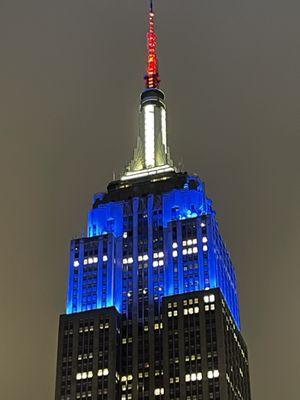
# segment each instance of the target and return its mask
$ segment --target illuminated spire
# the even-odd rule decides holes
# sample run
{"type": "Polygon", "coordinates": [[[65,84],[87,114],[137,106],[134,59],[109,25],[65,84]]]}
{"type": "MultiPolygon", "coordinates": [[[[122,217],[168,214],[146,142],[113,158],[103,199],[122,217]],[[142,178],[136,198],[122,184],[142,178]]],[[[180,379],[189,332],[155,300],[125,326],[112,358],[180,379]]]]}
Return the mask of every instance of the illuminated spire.
{"type": "Polygon", "coordinates": [[[147,69],[145,79],[146,88],[158,88],[160,80],[158,70],[158,59],[156,51],[157,49],[157,36],[155,32],[154,21],[153,1],[150,0],[149,19],[149,30],[147,34],[147,48],[148,52],[147,61],[147,69]]]}
{"type": "Polygon", "coordinates": [[[148,50],[147,65],[147,72],[145,78],[146,89],[141,94],[139,134],[137,140],[137,144],[134,150],[133,158],[128,164],[125,172],[120,180],[126,180],[152,176],[158,174],[164,174],[176,171],[171,158],[167,140],[166,106],[164,101],[165,95],[159,88],[160,80],[158,70],[158,60],[156,52],[157,46],[157,38],[154,27],[154,16],[152,0],[150,0],[149,17],[149,30],[147,34],[147,46],[148,50]]]}

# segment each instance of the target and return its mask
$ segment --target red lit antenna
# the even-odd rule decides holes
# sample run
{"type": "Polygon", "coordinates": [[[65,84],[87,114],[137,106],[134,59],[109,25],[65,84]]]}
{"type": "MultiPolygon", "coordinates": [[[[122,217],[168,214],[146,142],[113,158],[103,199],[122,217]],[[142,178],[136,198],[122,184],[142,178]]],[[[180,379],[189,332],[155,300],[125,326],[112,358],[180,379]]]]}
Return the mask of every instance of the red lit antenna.
{"type": "Polygon", "coordinates": [[[155,32],[154,21],[153,0],[150,0],[149,21],[149,30],[147,34],[147,48],[148,52],[147,63],[147,73],[145,77],[146,88],[158,88],[160,81],[158,70],[158,58],[156,53],[157,45],[157,37],[155,32]]]}

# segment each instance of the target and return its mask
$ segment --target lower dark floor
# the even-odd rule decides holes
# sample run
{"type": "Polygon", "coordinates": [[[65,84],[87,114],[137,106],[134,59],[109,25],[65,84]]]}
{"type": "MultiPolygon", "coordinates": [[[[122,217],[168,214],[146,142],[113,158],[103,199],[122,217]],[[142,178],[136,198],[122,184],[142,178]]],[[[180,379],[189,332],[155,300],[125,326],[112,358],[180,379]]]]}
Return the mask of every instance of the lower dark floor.
{"type": "Polygon", "coordinates": [[[73,400],[77,399],[96,400],[207,400],[211,399],[222,400],[250,400],[250,389],[247,348],[219,289],[193,292],[163,298],[161,302],[142,304],[133,304],[128,315],[122,315],[113,307],[60,316],[56,387],[56,400],[73,400]]]}

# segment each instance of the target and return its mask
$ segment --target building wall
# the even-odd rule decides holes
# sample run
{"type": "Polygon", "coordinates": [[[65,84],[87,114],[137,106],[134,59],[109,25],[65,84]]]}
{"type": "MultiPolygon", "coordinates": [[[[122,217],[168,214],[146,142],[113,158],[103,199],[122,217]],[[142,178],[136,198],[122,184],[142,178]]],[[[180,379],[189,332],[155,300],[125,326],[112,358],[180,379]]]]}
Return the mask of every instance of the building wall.
{"type": "Polygon", "coordinates": [[[246,346],[233,319],[219,288],[207,291],[201,291],[167,297],[163,299],[163,321],[164,375],[164,384],[165,398],[172,400],[217,399],[228,400],[235,399],[250,400],[249,374],[247,352],[246,346]]]}
{"type": "Polygon", "coordinates": [[[236,276],[229,254],[221,237],[215,215],[205,194],[203,185],[199,179],[194,178],[192,185],[189,179],[182,190],[177,189],[161,194],[150,194],[112,202],[99,203],[91,212],[89,218],[89,237],[74,240],[71,244],[71,250],[67,313],[77,312],[114,305],[121,312],[126,311],[130,296],[138,296],[134,288],[148,291],[144,295],[150,303],[164,296],[209,288],[220,287],[238,326],[240,325],[236,276]],[[140,276],[138,282],[133,279],[137,272],[140,276]]]}
{"type": "Polygon", "coordinates": [[[115,308],[107,308],[100,310],[96,310],[80,313],[68,315],[64,315],[60,316],[57,367],[56,390],[55,400],[88,399],[95,399],[102,400],[119,399],[120,377],[120,317],[115,308]]]}
{"type": "Polygon", "coordinates": [[[249,374],[247,348],[222,294],[219,289],[209,289],[163,297],[162,302],[154,302],[152,307],[140,297],[136,305],[133,300],[128,302],[129,314],[119,314],[114,307],[61,316],[60,322],[57,373],[56,400],[91,399],[103,400],[107,399],[130,400],[206,400],[211,399],[220,400],[250,400],[249,374]]]}

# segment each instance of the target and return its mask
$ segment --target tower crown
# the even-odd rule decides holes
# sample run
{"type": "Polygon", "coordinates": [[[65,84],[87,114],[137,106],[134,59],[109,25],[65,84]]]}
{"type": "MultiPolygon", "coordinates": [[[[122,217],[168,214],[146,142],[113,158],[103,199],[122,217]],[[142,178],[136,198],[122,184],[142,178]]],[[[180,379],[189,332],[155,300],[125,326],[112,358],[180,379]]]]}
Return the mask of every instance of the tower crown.
{"type": "Polygon", "coordinates": [[[126,180],[173,171],[175,170],[170,155],[167,140],[166,107],[164,100],[165,98],[164,94],[159,88],[160,79],[158,71],[157,40],[154,24],[154,13],[152,0],[151,0],[149,12],[149,29],[147,35],[147,69],[145,77],[145,84],[146,88],[141,94],[140,102],[139,125],[139,133],[132,161],[128,165],[125,173],[120,180],[126,180]]]}

